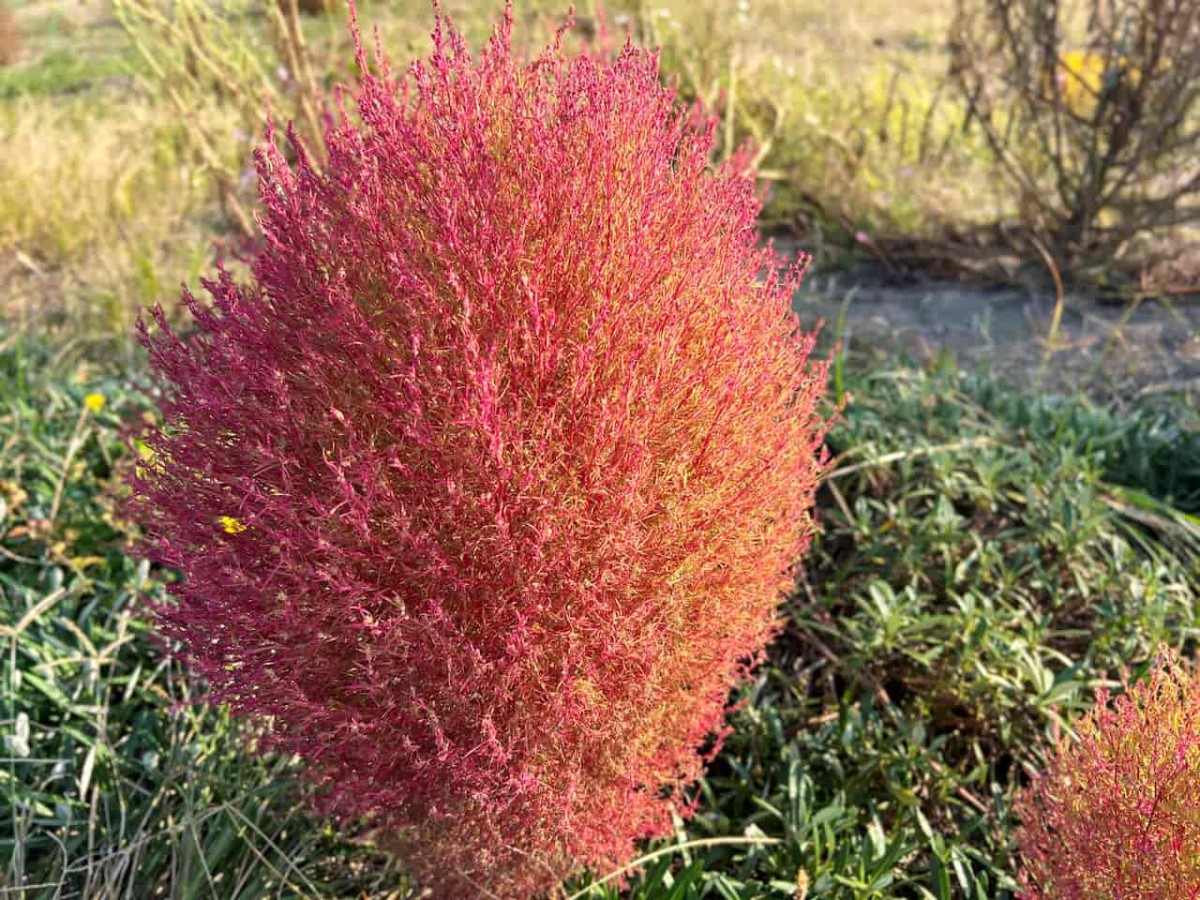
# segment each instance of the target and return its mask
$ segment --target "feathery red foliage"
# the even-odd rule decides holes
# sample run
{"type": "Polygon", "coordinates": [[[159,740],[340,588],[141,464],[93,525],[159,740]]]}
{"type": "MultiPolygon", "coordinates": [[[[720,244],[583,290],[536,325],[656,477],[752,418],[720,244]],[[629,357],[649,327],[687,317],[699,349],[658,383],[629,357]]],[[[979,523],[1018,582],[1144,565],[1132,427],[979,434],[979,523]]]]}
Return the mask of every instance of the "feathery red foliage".
{"type": "Polygon", "coordinates": [[[331,812],[369,815],[401,835],[409,862],[442,895],[530,896],[587,865],[604,868],[628,859],[635,839],[668,832],[704,762],[699,749],[720,730],[729,692],[773,634],[781,592],[813,529],[810,508],[823,461],[820,397],[827,376],[789,307],[801,267],[781,275],[776,257],[755,244],[756,184],[745,158],[711,169],[712,125],[679,108],[658,81],[656,56],[627,46],[614,60],[566,56],[558,42],[530,64],[510,51],[511,12],[477,58],[440,20],[431,57],[397,80],[380,58],[372,75],[360,44],[357,113],[329,123],[327,167],[289,166],[272,143],[257,156],[265,239],[246,287],[222,272],[207,306],[184,293],[197,327],[187,341],[174,335],[157,309],[158,335],[142,329],[164,396],[165,427],[144,437],[154,456],[135,480],[137,510],[159,557],[186,575],[160,619],[220,700],[240,714],[273,717],[275,741],[305,758],[331,812]]]}
{"type": "Polygon", "coordinates": [[[1190,900],[1200,897],[1200,680],[1164,649],[1148,679],[1135,684],[1109,706],[1109,693],[1101,690],[1096,707],[1077,724],[1078,741],[1061,739],[1046,770],[1019,796],[1015,808],[1022,823],[1016,836],[1023,863],[1022,896],[1034,900],[1190,900]]]}

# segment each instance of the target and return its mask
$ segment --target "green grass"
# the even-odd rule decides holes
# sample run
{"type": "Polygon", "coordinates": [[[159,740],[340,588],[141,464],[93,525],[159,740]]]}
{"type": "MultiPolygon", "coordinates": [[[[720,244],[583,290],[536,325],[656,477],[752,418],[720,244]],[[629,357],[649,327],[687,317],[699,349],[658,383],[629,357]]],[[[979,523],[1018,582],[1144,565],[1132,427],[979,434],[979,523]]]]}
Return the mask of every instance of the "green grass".
{"type": "Polygon", "coordinates": [[[0,100],[6,100],[25,95],[38,94],[67,94],[83,91],[102,81],[128,75],[133,58],[131,53],[90,58],[64,48],[48,53],[35,64],[0,70],[0,100]]]}
{"type": "MultiPolygon", "coordinates": [[[[786,608],[786,627],[733,719],[734,732],[700,786],[698,815],[655,851],[625,896],[650,899],[795,897],[799,878],[812,898],[1007,897],[1012,889],[1009,799],[1053,732],[1092,702],[1095,688],[1145,665],[1159,642],[1193,647],[1197,624],[1200,476],[1193,411],[1174,407],[1115,414],[1083,403],[1021,394],[985,378],[901,367],[868,373],[849,368],[843,374],[851,401],[830,440],[837,461],[820,501],[824,531],[786,608]]],[[[34,885],[16,896],[151,897],[411,897],[400,874],[357,828],[341,834],[303,809],[296,762],[252,751],[252,736],[221,712],[197,703],[197,687],[159,651],[149,632],[146,604],[171,576],[129,556],[130,526],[113,513],[119,475],[131,463],[119,440],[120,425],[148,412],[147,401],[117,372],[56,361],[47,348],[10,335],[0,338],[0,645],[0,735],[0,886],[34,885]],[[108,400],[97,415],[82,402],[93,391],[108,400]]],[[[594,899],[619,896],[612,882],[573,888],[594,899]]]]}
{"type": "Polygon", "coordinates": [[[129,528],[113,511],[118,474],[129,464],[118,438],[120,423],[146,411],[144,397],[122,381],[93,370],[63,370],[46,350],[0,332],[0,633],[0,887],[22,887],[15,897],[184,897],[349,896],[375,889],[381,880],[400,883],[387,865],[338,841],[331,829],[298,811],[302,793],[291,779],[295,762],[247,750],[253,736],[220,711],[196,703],[196,688],[177,664],[164,658],[148,631],[146,604],[160,598],[166,574],[129,555],[129,528]],[[107,398],[103,410],[94,415],[82,401],[92,391],[107,398]]]}

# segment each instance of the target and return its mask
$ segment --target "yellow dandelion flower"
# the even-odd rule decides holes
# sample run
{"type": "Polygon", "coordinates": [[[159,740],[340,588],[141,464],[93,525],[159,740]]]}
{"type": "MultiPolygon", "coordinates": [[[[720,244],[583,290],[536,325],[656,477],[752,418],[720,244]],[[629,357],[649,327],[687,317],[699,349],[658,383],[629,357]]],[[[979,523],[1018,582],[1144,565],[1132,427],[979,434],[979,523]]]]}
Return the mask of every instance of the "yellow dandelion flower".
{"type": "Polygon", "coordinates": [[[101,412],[105,405],[106,399],[103,394],[93,392],[88,394],[83,401],[88,410],[95,414],[101,412]]]}
{"type": "Polygon", "coordinates": [[[217,520],[224,532],[231,535],[239,534],[247,530],[247,526],[237,518],[230,516],[222,516],[217,520]]]}

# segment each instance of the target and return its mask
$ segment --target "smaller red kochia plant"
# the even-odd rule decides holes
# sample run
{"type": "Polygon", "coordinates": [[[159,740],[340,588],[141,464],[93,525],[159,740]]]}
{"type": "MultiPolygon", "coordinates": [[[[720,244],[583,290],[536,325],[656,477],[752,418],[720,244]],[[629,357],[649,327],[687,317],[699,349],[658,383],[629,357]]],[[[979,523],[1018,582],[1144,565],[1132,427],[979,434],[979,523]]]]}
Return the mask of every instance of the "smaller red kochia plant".
{"type": "Polygon", "coordinates": [[[1048,766],[1019,797],[1014,807],[1022,823],[1016,838],[1023,864],[1021,897],[1072,900],[1176,900],[1200,897],[1200,679],[1164,648],[1147,679],[1135,684],[1110,704],[1108,691],[1101,690],[1095,708],[1077,725],[1077,741],[1061,737],[1048,766]]]}

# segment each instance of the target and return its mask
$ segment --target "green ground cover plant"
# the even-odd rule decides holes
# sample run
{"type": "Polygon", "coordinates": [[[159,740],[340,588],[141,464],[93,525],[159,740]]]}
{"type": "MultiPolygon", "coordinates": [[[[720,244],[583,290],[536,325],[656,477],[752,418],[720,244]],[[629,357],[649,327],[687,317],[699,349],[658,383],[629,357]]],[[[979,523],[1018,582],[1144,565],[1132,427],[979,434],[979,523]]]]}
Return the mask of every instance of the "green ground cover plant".
{"type": "MultiPolygon", "coordinates": [[[[845,421],[830,437],[842,462],[829,481],[822,506],[824,528],[789,611],[791,625],[774,650],[723,754],[701,786],[706,807],[681,836],[693,839],[752,832],[781,840],[777,845],[696,850],[681,873],[661,863],[634,896],[785,897],[801,871],[811,897],[1003,897],[1013,890],[1011,794],[1060,726],[1091,705],[1096,688],[1149,663],[1160,641],[1193,646],[1197,622],[1196,520],[1177,509],[1150,525],[1118,498],[1128,489],[1151,497],[1159,476],[1133,470],[1119,447],[1132,434],[1132,446],[1155,445],[1154,416],[1114,419],[1075,400],[1049,404],[981,377],[900,369],[855,375],[845,421]]],[[[1171,463],[1192,472],[1174,484],[1184,492],[1196,484],[1188,455],[1171,463]]],[[[1188,453],[1188,443],[1168,439],[1158,449],[1188,453]]]]}

